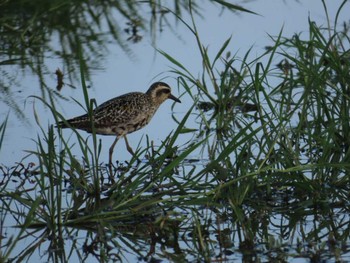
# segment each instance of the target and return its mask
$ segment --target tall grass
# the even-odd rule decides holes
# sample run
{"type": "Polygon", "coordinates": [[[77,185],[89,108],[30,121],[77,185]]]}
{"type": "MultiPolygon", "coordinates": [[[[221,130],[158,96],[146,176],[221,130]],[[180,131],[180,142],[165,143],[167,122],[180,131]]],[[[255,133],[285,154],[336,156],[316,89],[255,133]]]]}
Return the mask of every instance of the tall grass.
{"type": "MultiPolygon", "coordinates": [[[[11,258],[16,261],[30,258],[36,249],[46,245],[49,261],[66,261],[76,259],[83,261],[93,258],[102,262],[112,260],[125,260],[128,252],[149,260],[158,258],[176,261],[195,260],[202,261],[223,260],[238,252],[246,262],[255,261],[261,253],[269,260],[286,260],[295,255],[315,260],[320,253],[339,259],[339,254],[349,252],[343,246],[349,238],[348,223],[349,159],[349,41],[345,31],[325,30],[309,20],[309,35],[295,35],[291,38],[283,37],[283,31],[276,37],[271,37],[272,45],[259,57],[251,59],[250,50],[241,59],[230,54],[228,38],[212,58],[197,32],[194,16],[189,24],[182,20],[193,34],[202,60],[202,71],[199,79],[171,54],[159,51],[172,65],[170,72],[176,79],[183,96],[190,96],[194,101],[182,118],[172,116],[179,125],[156,148],[147,137],[130,162],[118,163],[111,174],[101,158],[102,145],[94,133],[86,138],[73,129],[71,139],[52,126],[41,128],[41,133],[36,140],[37,149],[29,152],[37,157],[39,164],[34,170],[27,169],[28,175],[14,192],[7,186],[16,173],[9,173],[0,195],[5,213],[0,216],[15,218],[20,230],[17,236],[9,239],[1,256],[4,261],[11,258]],[[40,240],[29,245],[17,256],[13,256],[14,247],[23,239],[35,234],[40,240]],[[72,148],[79,149],[80,156],[73,155],[72,148]],[[315,224],[305,227],[311,217],[315,224]],[[28,190],[28,179],[32,184],[33,191],[28,190]],[[192,158],[200,154],[200,161],[192,158]],[[329,246],[326,254],[324,246],[329,246]]],[[[91,117],[95,102],[89,98],[82,70],[81,77],[85,99],[83,107],[91,117]]],[[[37,98],[48,106],[56,122],[65,120],[56,108],[54,98],[49,103],[37,98]]]]}

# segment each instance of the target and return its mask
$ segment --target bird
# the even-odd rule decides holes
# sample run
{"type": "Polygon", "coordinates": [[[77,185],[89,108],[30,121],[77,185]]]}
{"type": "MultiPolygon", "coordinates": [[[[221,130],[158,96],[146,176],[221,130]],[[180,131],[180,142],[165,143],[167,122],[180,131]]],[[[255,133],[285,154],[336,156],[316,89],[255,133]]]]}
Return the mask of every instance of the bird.
{"type": "Polygon", "coordinates": [[[109,150],[109,166],[111,172],[112,163],[112,159],[114,148],[120,138],[124,138],[128,152],[134,155],[134,153],[127,140],[127,135],[140,129],[147,125],[150,121],[159,107],[165,100],[170,99],[181,104],[181,101],[171,93],[171,89],[169,85],[163,82],[154,82],[145,93],[141,92],[131,92],[111,99],[103,103],[94,109],[92,113],[92,118],[93,126],[88,113],[67,120],[61,121],[56,126],[63,129],[66,128],[73,128],[85,131],[92,134],[94,129],[96,134],[107,135],[112,135],[116,136],[114,141],[109,150]]]}

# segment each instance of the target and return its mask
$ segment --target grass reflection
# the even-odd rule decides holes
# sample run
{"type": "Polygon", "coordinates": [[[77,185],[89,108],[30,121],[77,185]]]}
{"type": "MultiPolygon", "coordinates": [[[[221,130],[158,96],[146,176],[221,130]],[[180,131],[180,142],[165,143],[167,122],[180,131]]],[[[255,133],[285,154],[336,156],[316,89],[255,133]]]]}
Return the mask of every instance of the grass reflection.
{"type": "MultiPolygon", "coordinates": [[[[16,1],[0,1],[0,63],[1,67],[0,93],[8,96],[1,100],[20,117],[24,117],[23,113],[15,100],[11,96],[14,86],[20,86],[17,80],[19,71],[28,72],[37,77],[41,92],[41,98],[46,99],[52,96],[61,97],[59,91],[62,85],[56,90],[45,82],[45,76],[54,74],[47,69],[54,58],[60,60],[63,67],[67,86],[80,78],[81,69],[86,79],[90,81],[90,76],[93,71],[101,68],[108,51],[107,47],[111,42],[120,47],[122,52],[132,55],[132,44],[142,41],[143,35],[150,32],[153,45],[156,45],[156,31],[164,29],[164,25],[170,27],[174,23],[167,20],[175,18],[179,19],[183,14],[188,12],[190,2],[186,0],[178,0],[173,3],[148,1],[127,1],[123,0],[117,1],[112,0],[102,1],[55,1],[35,0],[31,1],[20,0],[16,1]]],[[[225,1],[213,1],[213,3],[218,3],[224,8],[232,11],[251,12],[234,5],[225,4],[225,1]]],[[[194,3],[190,5],[199,13],[200,7],[194,3]]],[[[57,75],[59,81],[61,75],[57,75]]]]}
{"type": "MultiPolygon", "coordinates": [[[[242,61],[225,54],[230,38],[222,46],[213,60],[205,48],[193,24],[187,24],[196,39],[203,58],[203,73],[198,79],[170,54],[161,52],[174,66],[172,72],[177,78],[180,89],[194,101],[181,119],[174,114],[173,118],[178,124],[177,129],[168,135],[158,148],[146,137],[146,147],[139,147],[131,161],[117,163],[111,175],[100,155],[102,146],[95,133],[86,138],[73,129],[74,144],[53,127],[41,127],[41,133],[36,140],[37,149],[30,152],[39,162],[35,165],[20,164],[9,168],[1,167],[2,174],[0,186],[1,212],[1,261],[20,261],[40,257],[48,261],[96,260],[102,262],[114,260],[123,261],[138,258],[139,260],[204,261],[240,260],[245,262],[266,261],[285,262],[299,257],[315,262],[325,260],[339,261],[348,259],[349,249],[349,146],[349,63],[348,54],[349,40],[339,32],[325,31],[310,21],[308,39],[297,35],[286,39],[280,34],[262,56],[252,61],[248,61],[248,53],[242,61]],[[11,235],[7,229],[9,222],[17,227],[11,235]],[[76,157],[72,152],[73,147],[77,147],[82,154],[76,157]],[[205,162],[198,164],[197,160],[204,158],[205,162]],[[19,246],[21,253],[15,253],[19,246]]],[[[57,123],[64,117],[56,110],[54,100],[47,104],[43,98],[37,98],[48,105],[57,123]]],[[[89,99],[86,87],[83,83],[86,111],[91,112],[95,101],[89,99]]],[[[80,73],[84,84],[84,69],[80,73]]],[[[0,128],[4,129],[6,121],[0,128]]]]}

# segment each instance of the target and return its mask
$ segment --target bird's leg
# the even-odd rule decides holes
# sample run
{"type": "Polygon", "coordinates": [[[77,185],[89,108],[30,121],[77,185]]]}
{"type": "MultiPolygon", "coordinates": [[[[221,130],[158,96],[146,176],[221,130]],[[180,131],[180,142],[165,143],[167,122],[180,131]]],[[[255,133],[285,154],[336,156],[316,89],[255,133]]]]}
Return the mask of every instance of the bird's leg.
{"type": "Polygon", "coordinates": [[[113,160],[112,162],[113,151],[116,144],[119,139],[119,137],[117,136],[110,148],[109,151],[109,163],[110,177],[112,178],[112,170],[113,164],[112,165],[113,160]]]}
{"type": "Polygon", "coordinates": [[[142,162],[141,161],[138,157],[139,156],[136,156],[133,150],[129,144],[127,139],[126,134],[124,137],[126,145],[126,147],[128,151],[132,156],[136,158],[138,163],[142,162]]]}
{"type": "Polygon", "coordinates": [[[135,154],[131,147],[130,146],[127,139],[126,134],[124,137],[126,145],[128,151],[131,155],[135,156],[135,154]]]}

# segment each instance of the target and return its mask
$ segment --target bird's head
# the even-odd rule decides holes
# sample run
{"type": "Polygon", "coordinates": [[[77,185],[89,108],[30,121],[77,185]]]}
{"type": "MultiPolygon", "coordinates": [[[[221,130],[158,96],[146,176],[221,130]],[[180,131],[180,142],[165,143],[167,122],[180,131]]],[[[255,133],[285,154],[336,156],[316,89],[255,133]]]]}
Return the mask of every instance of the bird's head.
{"type": "Polygon", "coordinates": [[[159,105],[165,101],[167,99],[171,99],[177,102],[181,103],[181,102],[178,98],[171,94],[171,89],[169,85],[163,82],[156,82],[152,84],[146,93],[147,94],[151,97],[154,102],[159,105]]]}

